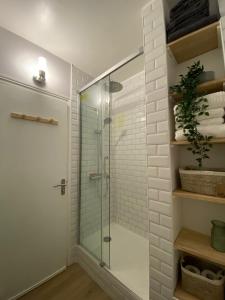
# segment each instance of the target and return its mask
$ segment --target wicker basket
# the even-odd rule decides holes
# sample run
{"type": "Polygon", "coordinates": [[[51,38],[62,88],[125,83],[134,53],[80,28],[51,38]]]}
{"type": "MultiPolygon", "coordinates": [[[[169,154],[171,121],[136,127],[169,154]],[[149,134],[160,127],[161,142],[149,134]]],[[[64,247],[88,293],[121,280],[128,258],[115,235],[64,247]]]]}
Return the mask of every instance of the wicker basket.
{"type": "Polygon", "coordinates": [[[181,180],[181,185],[183,190],[195,193],[210,195],[215,196],[225,197],[225,170],[218,170],[214,171],[206,170],[182,169],[179,169],[180,176],[181,180]]]}
{"type": "Polygon", "coordinates": [[[190,271],[185,268],[186,265],[193,265],[201,271],[205,269],[210,269],[214,272],[217,273],[220,269],[214,265],[210,264],[189,256],[188,256],[181,259],[182,285],[182,289],[187,292],[197,297],[202,300],[224,300],[224,277],[221,276],[221,278],[216,280],[211,280],[199,274],[194,273],[190,271]]]}

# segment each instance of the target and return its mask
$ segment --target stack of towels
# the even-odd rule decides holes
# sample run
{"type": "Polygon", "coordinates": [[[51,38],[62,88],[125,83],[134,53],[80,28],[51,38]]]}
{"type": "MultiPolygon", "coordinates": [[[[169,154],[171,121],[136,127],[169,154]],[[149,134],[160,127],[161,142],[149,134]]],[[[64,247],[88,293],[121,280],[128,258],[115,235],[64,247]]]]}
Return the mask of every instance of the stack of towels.
{"type": "MultiPolygon", "coordinates": [[[[209,112],[209,116],[201,116],[197,118],[197,119],[200,124],[198,127],[198,131],[203,135],[206,136],[212,136],[215,138],[224,138],[225,136],[225,92],[218,92],[216,93],[215,93],[204,96],[204,98],[207,98],[208,102],[208,107],[207,111],[209,112]]],[[[186,140],[186,138],[183,134],[183,129],[179,128],[179,124],[176,120],[176,117],[175,119],[175,125],[176,129],[175,136],[175,140],[178,141],[186,140]]],[[[174,114],[176,114],[177,110],[177,104],[174,108],[174,114]]]]}

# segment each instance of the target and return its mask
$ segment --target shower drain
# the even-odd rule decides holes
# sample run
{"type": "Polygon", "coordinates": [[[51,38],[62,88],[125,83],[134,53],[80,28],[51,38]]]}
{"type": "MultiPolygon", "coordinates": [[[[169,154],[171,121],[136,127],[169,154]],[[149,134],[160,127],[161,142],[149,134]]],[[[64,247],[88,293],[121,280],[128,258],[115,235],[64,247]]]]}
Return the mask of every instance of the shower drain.
{"type": "Polygon", "coordinates": [[[112,240],[110,236],[105,236],[103,240],[105,241],[103,242],[111,242],[111,240],[112,240]]]}

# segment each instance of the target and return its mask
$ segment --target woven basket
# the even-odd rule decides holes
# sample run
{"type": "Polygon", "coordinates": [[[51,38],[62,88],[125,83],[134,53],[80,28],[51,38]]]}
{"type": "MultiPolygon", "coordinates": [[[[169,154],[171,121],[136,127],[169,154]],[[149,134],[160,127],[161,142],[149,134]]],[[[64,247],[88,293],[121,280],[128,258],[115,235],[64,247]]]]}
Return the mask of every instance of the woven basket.
{"type": "Polygon", "coordinates": [[[199,274],[194,273],[186,269],[185,270],[185,265],[190,264],[188,265],[193,265],[201,271],[204,269],[210,269],[216,273],[219,271],[219,268],[204,262],[192,257],[188,256],[189,257],[184,257],[181,261],[182,282],[181,283],[183,290],[197,297],[202,300],[224,300],[224,277],[217,280],[211,280],[199,274]]]}
{"type": "Polygon", "coordinates": [[[180,176],[181,180],[181,185],[183,190],[195,193],[210,195],[215,196],[225,197],[225,170],[219,170],[214,171],[206,170],[182,169],[179,169],[180,176]]]}

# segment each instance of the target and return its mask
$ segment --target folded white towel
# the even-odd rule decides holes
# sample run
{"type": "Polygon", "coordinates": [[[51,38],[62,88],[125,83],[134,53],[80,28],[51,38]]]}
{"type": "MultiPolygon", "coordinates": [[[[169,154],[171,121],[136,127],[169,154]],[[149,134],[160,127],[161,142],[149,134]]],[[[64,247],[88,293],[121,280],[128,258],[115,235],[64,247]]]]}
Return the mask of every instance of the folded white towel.
{"type": "MultiPolygon", "coordinates": [[[[225,107],[225,91],[221,91],[221,92],[214,93],[203,96],[205,98],[208,100],[208,105],[209,105],[208,109],[212,109],[223,108],[225,107]]],[[[176,113],[177,105],[175,105],[174,108],[174,113],[176,113]]]]}
{"type": "MultiPolygon", "coordinates": [[[[219,125],[203,126],[199,125],[198,127],[198,131],[203,135],[206,136],[212,136],[215,138],[224,138],[225,136],[225,124],[221,124],[223,125],[219,125]]],[[[175,132],[175,140],[179,141],[186,140],[186,138],[183,134],[183,130],[179,130],[175,132]]]]}
{"type": "MultiPolygon", "coordinates": [[[[218,108],[216,109],[212,109],[208,110],[209,116],[203,115],[204,116],[199,116],[198,115],[197,120],[200,124],[200,125],[205,124],[213,124],[217,125],[225,123],[223,118],[225,115],[225,110],[222,108],[218,108]],[[203,122],[203,120],[213,120],[208,122],[203,122]]],[[[176,126],[177,130],[178,129],[178,125],[177,118],[175,118],[176,126]]]]}
{"type": "Polygon", "coordinates": [[[225,113],[225,112],[224,108],[218,108],[214,109],[208,109],[207,111],[209,114],[209,116],[202,115],[204,116],[198,116],[197,119],[198,121],[210,119],[215,118],[220,118],[224,117],[225,113]]]}
{"type": "Polygon", "coordinates": [[[224,108],[225,106],[225,92],[223,91],[215,93],[212,94],[209,94],[203,97],[207,98],[209,107],[209,109],[220,108],[224,108]]]}
{"type": "MultiPolygon", "coordinates": [[[[207,111],[209,114],[209,116],[204,115],[202,116],[198,116],[197,119],[198,121],[208,119],[216,118],[220,118],[224,117],[225,113],[225,109],[223,108],[217,108],[215,109],[207,109],[207,111]]],[[[174,107],[175,112],[176,114],[176,107],[174,107]]]]}
{"type": "MultiPolygon", "coordinates": [[[[199,121],[200,125],[221,125],[225,123],[224,120],[225,122],[224,118],[209,118],[211,119],[207,119],[201,120],[199,121]]],[[[176,130],[180,130],[182,128],[179,128],[179,124],[177,121],[175,125],[176,130]]]]}

